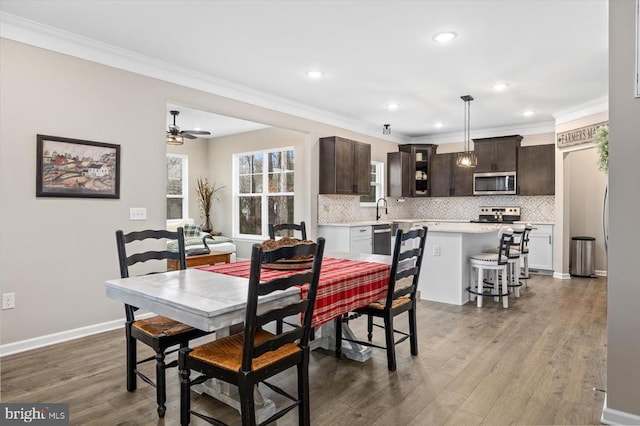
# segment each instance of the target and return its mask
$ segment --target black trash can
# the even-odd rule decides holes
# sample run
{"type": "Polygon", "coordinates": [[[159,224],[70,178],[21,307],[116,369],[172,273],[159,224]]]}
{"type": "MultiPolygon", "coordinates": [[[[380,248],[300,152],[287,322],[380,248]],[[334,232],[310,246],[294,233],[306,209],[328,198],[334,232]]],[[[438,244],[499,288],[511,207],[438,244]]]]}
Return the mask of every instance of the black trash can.
{"type": "Polygon", "coordinates": [[[570,249],[570,275],[581,277],[595,277],[595,238],[587,236],[572,237],[570,249]]]}

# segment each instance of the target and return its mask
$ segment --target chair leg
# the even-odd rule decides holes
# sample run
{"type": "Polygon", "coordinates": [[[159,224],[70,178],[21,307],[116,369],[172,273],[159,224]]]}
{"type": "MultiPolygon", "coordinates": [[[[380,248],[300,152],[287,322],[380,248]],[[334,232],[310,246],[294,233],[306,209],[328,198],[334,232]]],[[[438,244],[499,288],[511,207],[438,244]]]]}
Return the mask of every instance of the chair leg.
{"type": "Polygon", "coordinates": [[[131,336],[130,324],[127,323],[125,326],[126,340],[126,376],[127,390],[131,392],[135,391],[137,387],[137,377],[135,372],[137,365],[137,343],[136,339],[131,336]]]}
{"type": "Polygon", "coordinates": [[[158,406],[157,411],[160,418],[162,418],[165,416],[166,408],[166,375],[165,354],[161,352],[156,354],[156,384],[157,404],[158,406]]]}
{"type": "Polygon", "coordinates": [[[371,315],[367,315],[367,323],[368,337],[368,341],[371,342],[372,341],[373,331],[373,318],[371,315]]]}
{"type": "Polygon", "coordinates": [[[394,342],[393,319],[392,313],[387,313],[384,318],[386,347],[388,362],[388,367],[389,371],[395,371],[396,369],[395,345],[394,342]]]}
{"type": "Polygon", "coordinates": [[[254,391],[254,385],[246,380],[242,380],[238,385],[240,401],[242,422],[242,426],[255,426],[256,424],[255,414],[254,391]]]}
{"type": "Polygon", "coordinates": [[[417,328],[416,309],[415,300],[413,308],[408,311],[409,321],[410,338],[410,342],[411,354],[414,356],[418,355],[418,351],[417,328]]]}
{"type": "Polygon", "coordinates": [[[334,319],[335,337],[335,354],[337,358],[341,357],[342,335],[342,316],[340,316],[334,319]]]}
{"type": "Polygon", "coordinates": [[[190,370],[181,368],[180,371],[180,421],[182,426],[188,425],[190,422],[190,382],[189,378],[190,374],[190,370]]]}
{"type": "Polygon", "coordinates": [[[298,406],[299,424],[300,425],[310,426],[310,415],[309,392],[309,378],[308,374],[309,356],[308,351],[305,351],[302,362],[297,366],[298,374],[298,398],[301,404],[298,406]]]}
{"type": "Polygon", "coordinates": [[[520,296],[520,289],[518,285],[519,283],[520,260],[518,259],[512,266],[511,264],[512,271],[511,275],[512,283],[514,290],[514,296],[517,298],[521,297],[520,296]]]}

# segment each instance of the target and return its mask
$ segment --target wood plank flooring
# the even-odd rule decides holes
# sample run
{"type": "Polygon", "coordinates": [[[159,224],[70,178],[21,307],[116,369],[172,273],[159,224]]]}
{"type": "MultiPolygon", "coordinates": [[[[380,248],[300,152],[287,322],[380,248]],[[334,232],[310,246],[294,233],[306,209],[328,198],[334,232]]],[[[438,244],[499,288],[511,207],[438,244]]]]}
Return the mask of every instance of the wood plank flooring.
{"type": "MultiPolygon", "coordinates": [[[[375,350],[372,359],[364,363],[335,358],[332,353],[318,350],[312,353],[310,373],[312,424],[321,426],[349,425],[498,425],[515,424],[574,425],[599,424],[605,394],[592,388],[606,389],[606,279],[574,278],[570,280],[560,280],[534,274],[519,299],[510,298],[510,307],[506,310],[488,297],[482,310],[470,304],[461,307],[422,301],[419,307],[419,356],[411,357],[407,341],[397,346],[398,368],[396,372],[388,372],[384,350],[375,350]]],[[[168,410],[164,420],[156,418],[155,389],[139,381],[138,390],[133,393],[126,392],[124,330],[118,330],[3,358],[1,365],[1,402],[64,402],[70,404],[70,425],[179,425],[179,392],[177,370],[168,371],[168,410]]],[[[194,407],[217,417],[231,425],[241,423],[234,410],[208,397],[194,394],[192,401],[194,407]]],[[[296,389],[294,372],[281,374],[275,382],[292,392],[296,389]]],[[[281,426],[298,424],[295,410],[276,423],[281,426]]],[[[349,324],[363,337],[367,321],[363,317],[349,324]]],[[[283,399],[262,386],[263,393],[278,403],[283,399]]],[[[407,329],[405,317],[399,317],[396,328],[407,329]]],[[[204,424],[200,419],[192,418],[192,425],[204,424]]],[[[153,365],[148,365],[148,373],[153,374],[153,365]]],[[[377,330],[374,340],[383,334],[377,330]]]]}

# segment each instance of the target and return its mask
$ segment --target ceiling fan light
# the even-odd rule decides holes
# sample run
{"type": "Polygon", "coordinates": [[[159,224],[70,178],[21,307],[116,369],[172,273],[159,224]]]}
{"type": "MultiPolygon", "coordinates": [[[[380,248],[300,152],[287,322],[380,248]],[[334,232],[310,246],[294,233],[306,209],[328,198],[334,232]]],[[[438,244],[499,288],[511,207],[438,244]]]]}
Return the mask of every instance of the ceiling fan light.
{"type": "Polygon", "coordinates": [[[184,143],[184,139],[182,136],[176,135],[167,135],[166,139],[166,143],[170,145],[183,145],[184,143]]]}

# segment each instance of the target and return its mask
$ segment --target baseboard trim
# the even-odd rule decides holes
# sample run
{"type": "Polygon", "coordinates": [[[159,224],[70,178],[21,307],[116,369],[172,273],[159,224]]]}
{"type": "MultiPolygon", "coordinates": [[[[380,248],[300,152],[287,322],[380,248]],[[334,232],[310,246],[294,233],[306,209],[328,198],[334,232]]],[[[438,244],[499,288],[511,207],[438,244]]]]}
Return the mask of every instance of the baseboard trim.
{"type": "Polygon", "coordinates": [[[607,277],[607,270],[595,270],[595,275],[598,276],[603,277],[607,277]]]}
{"type": "MultiPolygon", "coordinates": [[[[124,319],[121,319],[83,327],[33,338],[11,343],[0,345],[0,357],[11,355],[35,349],[76,339],[120,328],[124,325],[124,319]]],[[[156,315],[152,313],[148,313],[136,316],[137,320],[156,315]]]]}
{"type": "Polygon", "coordinates": [[[625,412],[618,410],[612,409],[607,407],[607,399],[605,395],[604,407],[601,418],[601,423],[608,425],[640,425],[640,415],[625,412]]]}
{"type": "Polygon", "coordinates": [[[554,278],[561,279],[571,279],[571,277],[569,273],[554,272],[553,275],[554,278]]]}

